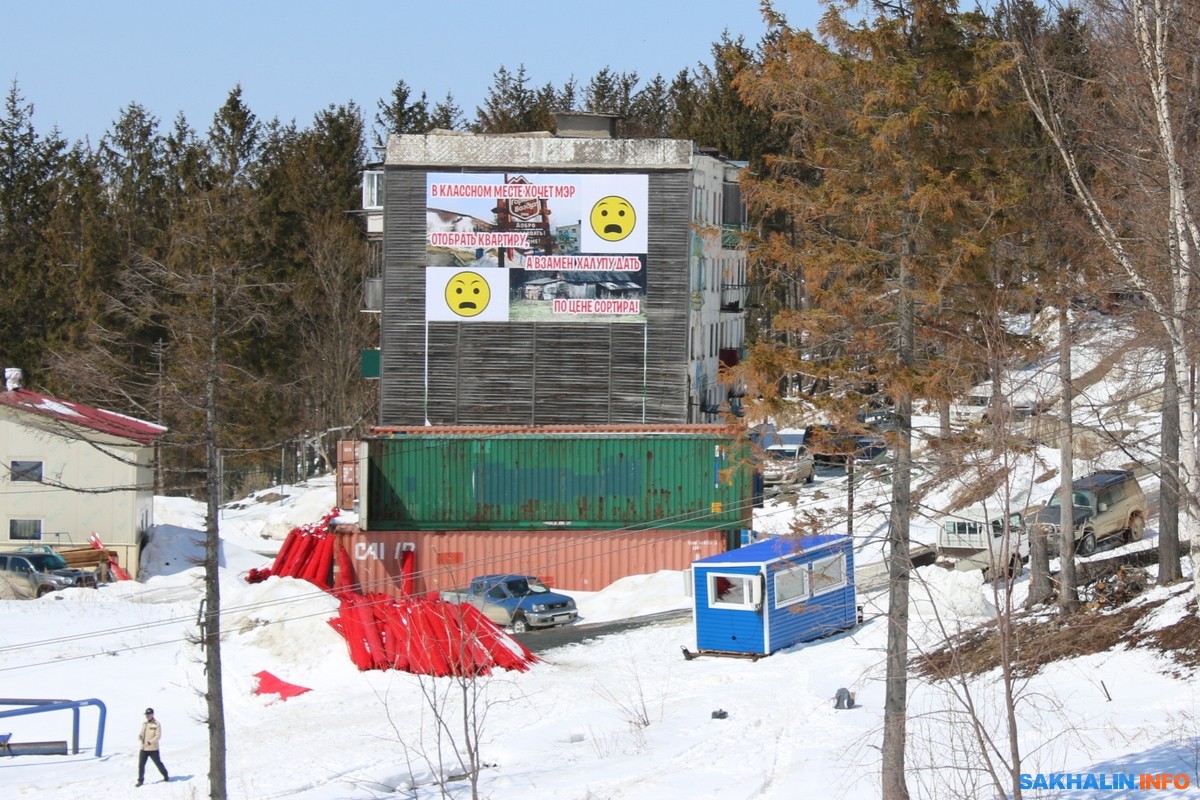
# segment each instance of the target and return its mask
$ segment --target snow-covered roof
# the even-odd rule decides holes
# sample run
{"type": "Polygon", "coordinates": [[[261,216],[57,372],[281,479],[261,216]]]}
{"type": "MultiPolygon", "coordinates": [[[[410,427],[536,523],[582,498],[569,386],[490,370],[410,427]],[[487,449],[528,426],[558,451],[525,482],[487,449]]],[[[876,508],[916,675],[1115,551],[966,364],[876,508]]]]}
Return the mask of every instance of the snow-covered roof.
{"type": "Polygon", "coordinates": [[[151,444],[167,431],[165,427],[118,413],[52,397],[23,389],[0,391],[0,405],[71,425],[131,440],[140,444],[151,444]]]}

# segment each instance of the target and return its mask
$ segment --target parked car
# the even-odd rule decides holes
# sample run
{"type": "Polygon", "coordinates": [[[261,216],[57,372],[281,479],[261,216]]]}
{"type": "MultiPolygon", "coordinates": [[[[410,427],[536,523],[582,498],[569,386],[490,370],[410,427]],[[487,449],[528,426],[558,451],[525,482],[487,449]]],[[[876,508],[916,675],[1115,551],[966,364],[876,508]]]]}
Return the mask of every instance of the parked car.
{"type": "Polygon", "coordinates": [[[543,628],[569,624],[579,616],[574,598],[553,591],[534,576],[506,575],[487,575],[474,578],[467,589],[441,592],[442,598],[455,602],[464,602],[476,606],[493,622],[502,627],[509,628],[515,633],[523,633],[532,628],[543,628]]]}
{"type": "Polygon", "coordinates": [[[815,465],[813,457],[809,454],[802,444],[777,444],[765,448],[762,469],[763,484],[767,488],[781,489],[792,486],[800,482],[813,483],[815,479],[815,465]]]}
{"type": "Polygon", "coordinates": [[[950,411],[951,424],[960,427],[969,427],[1003,420],[1014,421],[1023,420],[1045,413],[1057,398],[1058,384],[1057,366],[1049,367],[1044,363],[1034,363],[1021,369],[1006,372],[1001,381],[1001,393],[998,398],[993,394],[994,388],[990,381],[977,385],[963,398],[951,404],[950,411]]]}
{"type": "Polygon", "coordinates": [[[1019,512],[1008,515],[1008,528],[1006,537],[1004,515],[992,512],[981,506],[974,506],[939,518],[936,548],[938,561],[960,570],[982,569],[990,578],[1004,573],[1011,577],[1019,575],[1029,554],[1028,531],[1019,512]]]}
{"type": "Polygon", "coordinates": [[[16,593],[29,597],[39,597],[56,590],[73,587],[96,587],[96,575],[86,570],[70,568],[65,560],[55,552],[47,550],[43,552],[10,552],[0,553],[0,577],[12,586],[16,593]]]}
{"type": "Polygon", "coordinates": [[[854,459],[867,461],[879,459],[889,451],[888,434],[895,429],[896,419],[892,411],[880,410],[860,414],[857,423],[852,427],[825,423],[808,425],[805,432],[804,445],[818,463],[831,464],[844,464],[848,456],[853,455],[854,459]]]}
{"type": "MultiPolygon", "coordinates": [[[[1110,537],[1121,535],[1129,542],[1142,540],[1148,512],[1146,498],[1134,474],[1127,470],[1102,470],[1073,481],[1071,493],[1075,531],[1076,552],[1084,557],[1094,553],[1098,542],[1110,537]]],[[[1058,553],[1060,544],[1061,492],[1057,490],[1048,504],[1034,515],[1030,525],[1042,525],[1046,530],[1051,554],[1058,553]]]]}

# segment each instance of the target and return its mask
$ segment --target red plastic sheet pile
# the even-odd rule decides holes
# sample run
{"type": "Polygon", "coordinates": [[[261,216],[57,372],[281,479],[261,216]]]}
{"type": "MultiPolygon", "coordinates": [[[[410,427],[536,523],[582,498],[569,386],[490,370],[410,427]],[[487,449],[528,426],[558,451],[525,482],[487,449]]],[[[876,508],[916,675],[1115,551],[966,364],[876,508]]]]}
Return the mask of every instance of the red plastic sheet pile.
{"type": "Polygon", "coordinates": [[[419,597],[397,599],[381,594],[363,595],[347,592],[339,595],[341,601],[340,616],[329,623],[346,638],[352,662],[361,670],[395,669],[417,674],[439,676],[468,676],[487,675],[496,667],[508,670],[525,671],[538,660],[530,651],[489,620],[475,606],[419,597]]]}
{"type": "MultiPolygon", "coordinates": [[[[381,593],[362,594],[354,590],[358,587],[352,560],[344,547],[337,547],[328,523],[339,512],[335,508],[319,522],[293,529],[285,539],[271,567],[250,570],[245,579],[250,583],[259,583],[272,576],[302,578],[335,595],[341,602],[339,616],[329,622],[346,640],[352,662],[361,670],[395,669],[423,675],[444,676],[473,676],[489,674],[495,667],[523,672],[539,660],[526,648],[481,614],[473,605],[449,603],[434,596],[395,598],[381,593]]],[[[411,593],[413,564],[410,557],[402,586],[411,593]]]]}
{"type": "Polygon", "coordinates": [[[272,576],[289,577],[304,579],[323,589],[330,590],[334,558],[334,536],[329,530],[330,520],[340,512],[335,507],[319,521],[292,529],[285,539],[271,567],[263,569],[251,569],[245,579],[250,583],[259,583],[272,576]]]}

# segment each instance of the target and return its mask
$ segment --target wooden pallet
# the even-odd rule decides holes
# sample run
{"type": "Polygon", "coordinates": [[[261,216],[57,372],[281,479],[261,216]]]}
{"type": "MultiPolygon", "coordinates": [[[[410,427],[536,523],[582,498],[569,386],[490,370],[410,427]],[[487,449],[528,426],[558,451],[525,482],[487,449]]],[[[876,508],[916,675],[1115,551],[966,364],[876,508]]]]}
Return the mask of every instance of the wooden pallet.
{"type": "Polygon", "coordinates": [[[764,654],[756,653],[746,653],[727,651],[707,650],[699,649],[694,652],[689,650],[685,647],[681,647],[684,658],[689,661],[702,656],[709,656],[744,659],[754,662],[765,656],[764,654]]]}

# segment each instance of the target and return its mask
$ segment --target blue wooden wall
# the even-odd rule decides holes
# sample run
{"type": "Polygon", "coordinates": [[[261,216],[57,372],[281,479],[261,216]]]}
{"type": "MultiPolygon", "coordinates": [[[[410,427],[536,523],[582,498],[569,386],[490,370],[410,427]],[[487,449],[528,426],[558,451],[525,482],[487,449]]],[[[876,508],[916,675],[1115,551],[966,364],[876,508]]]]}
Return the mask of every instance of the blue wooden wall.
{"type": "Polygon", "coordinates": [[[853,574],[853,551],[848,536],[809,536],[799,539],[772,539],[709,557],[693,563],[694,619],[699,650],[766,655],[798,643],[814,640],[838,631],[853,628],[857,621],[857,608],[853,574]],[[777,609],[774,576],[779,572],[801,566],[811,567],[811,563],[839,553],[845,554],[847,585],[813,594],[811,576],[807,598],[777,609]],[[757,609],[710,607],[709,578],[713,573],[752,576],[762,582],[762,601],[757,609]]]}

